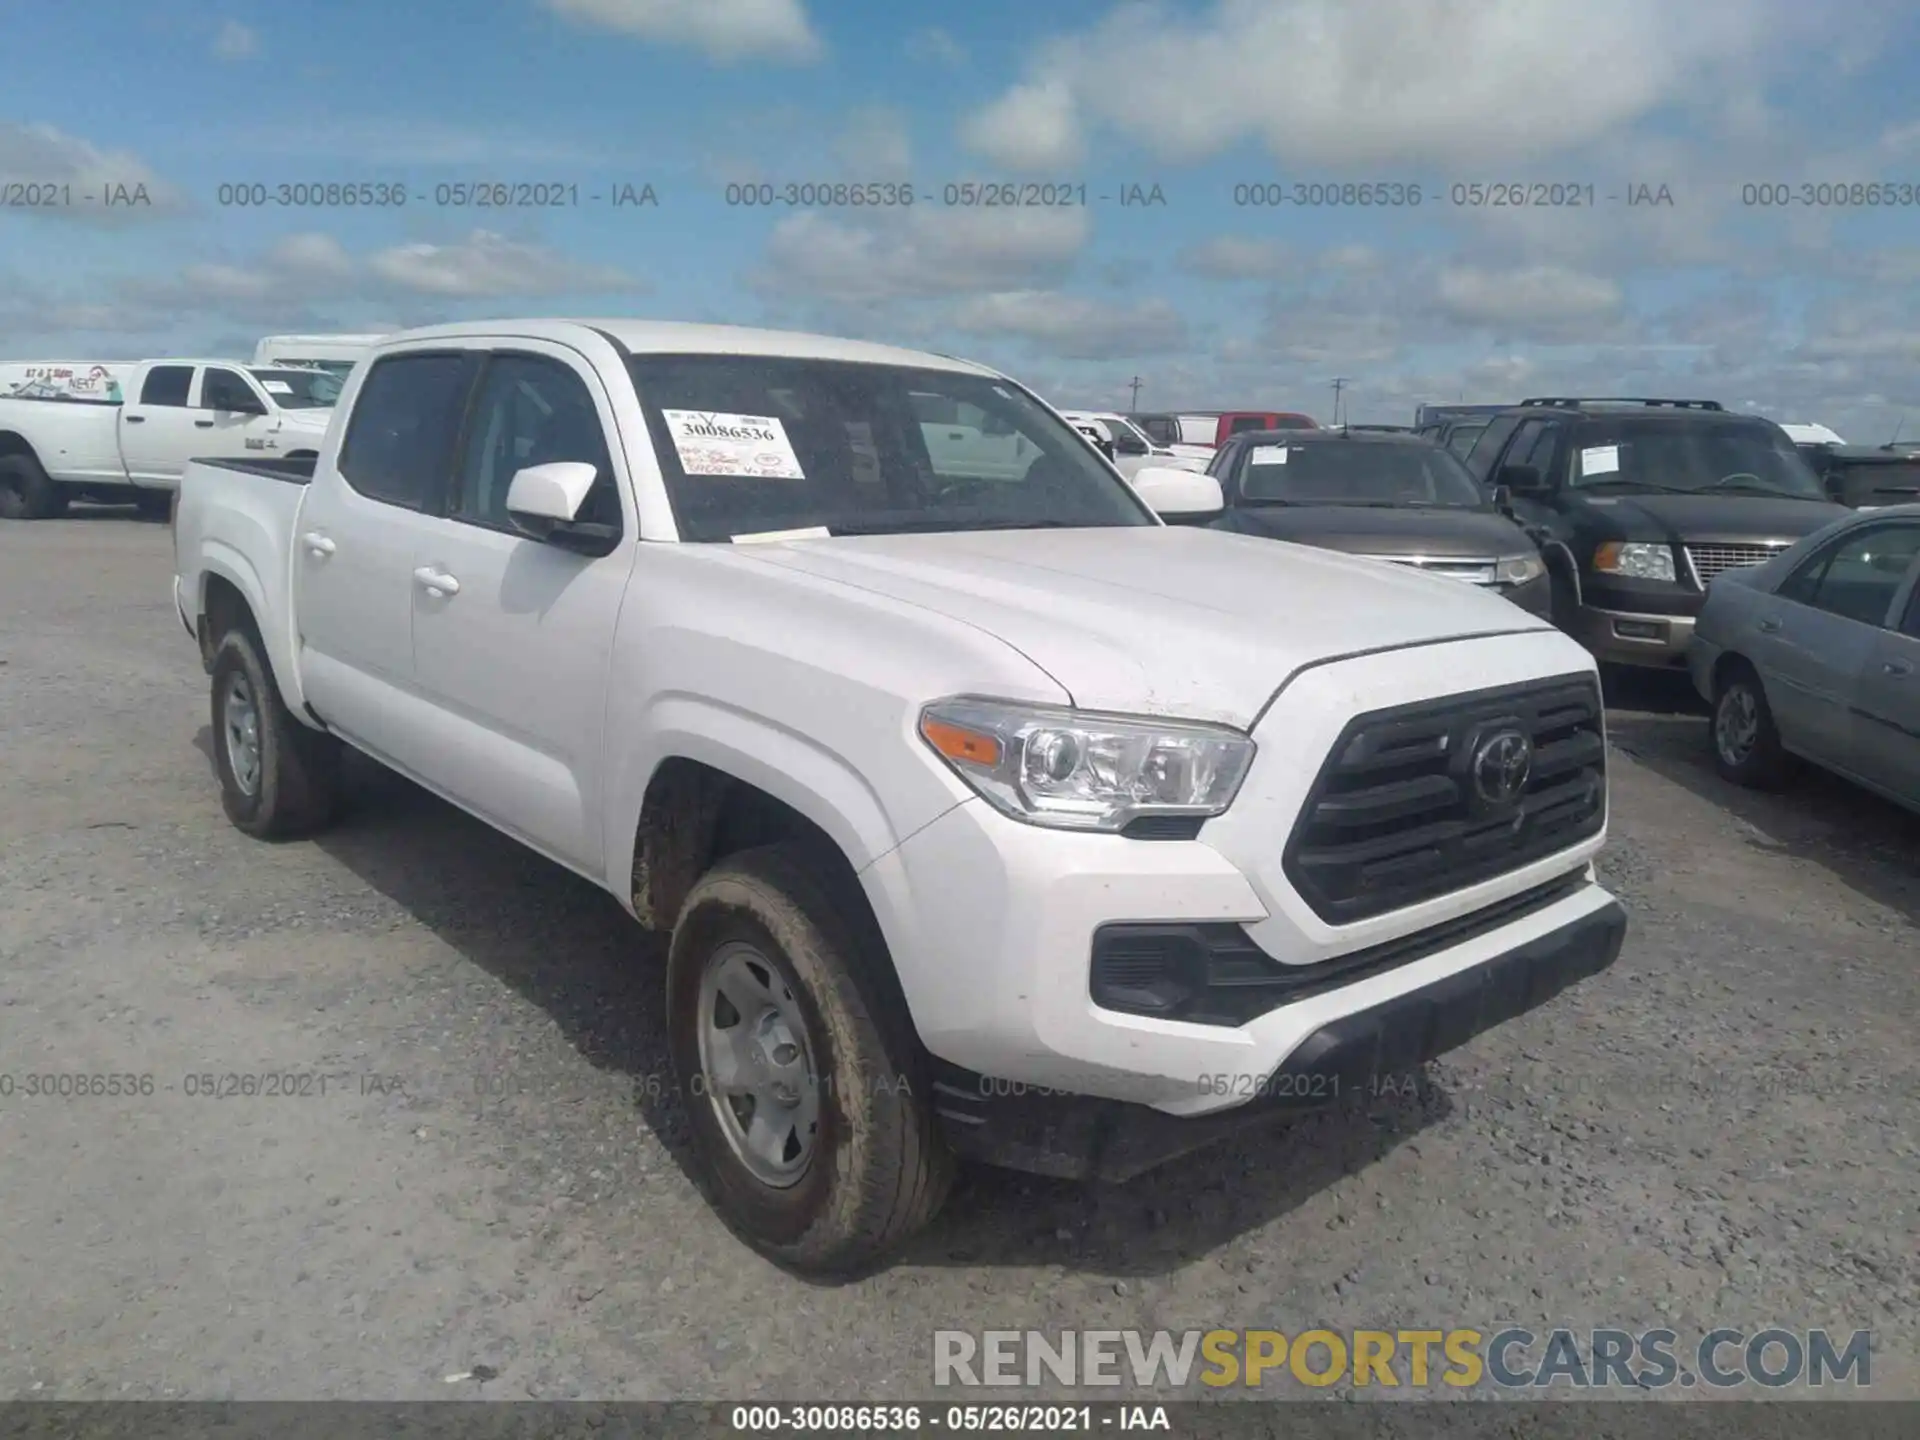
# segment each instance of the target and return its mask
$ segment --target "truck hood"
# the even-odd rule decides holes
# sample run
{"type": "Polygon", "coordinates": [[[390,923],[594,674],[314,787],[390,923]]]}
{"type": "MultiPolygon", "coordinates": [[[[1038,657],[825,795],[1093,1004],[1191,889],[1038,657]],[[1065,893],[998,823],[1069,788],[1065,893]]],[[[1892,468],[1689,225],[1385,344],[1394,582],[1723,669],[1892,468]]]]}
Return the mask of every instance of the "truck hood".
{"type": "Polygon", "coordinates": [[[740,556],[869,591],[970,624],[1005,641],[1051,676],[1081,708],[1206,720],[1246,728],[1285,681],[1304,665],[1355,654],[1475,635],[1536,631],[1550,627],[1501,597],[1458,582],[1317,549],[1204,529],[1158,526],[1064,530],[1024,530],[813,539],[738,547],[740,556]]]}
{"type": "Polygon", "coordinates": [[[1733,543],[1798,538],[1851,513],[1846,507],[1831,502],[1741,494],[1701,495],[1614,492],[1582,495],[1596,522],[1610,530],[1617,527],[1621,540],[1733,543]]]}
{"type": "Polygon", "coordinates": [[[325,431],[334,412],[330,409],[303,409],[299,410],[283,410],[279,412],[279,418],[284,428],[318,434],[325,431]]]}
{"type": "Polygon", "coordinates": [[[1536,547],[1520,527],[1496,511],[1465,508],[1394,508],[1363,506],[1299,505],[1282,507],[1244,507],[1233,512],[1235,523],[1246,533],[1365,555],[1446,559],[1503,559],[1533,553],[1536,547]]]}

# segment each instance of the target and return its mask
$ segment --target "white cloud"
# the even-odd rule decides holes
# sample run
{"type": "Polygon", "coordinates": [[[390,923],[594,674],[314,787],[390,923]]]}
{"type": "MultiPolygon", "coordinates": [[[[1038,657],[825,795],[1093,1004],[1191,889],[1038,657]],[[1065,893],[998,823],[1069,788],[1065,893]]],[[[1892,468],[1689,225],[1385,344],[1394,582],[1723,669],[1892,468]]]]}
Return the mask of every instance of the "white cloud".
{"type": "Polygon", "coordinates": [[[906,176],[912,169],[912,145],[905,118],[899,111],[886,107],[872,107],[853,113],[836,143],[836,154],[842,168],[857,181],[897,179],[906,176]]]}
{"type": "Polygon", "coordinates": [[[1021,84],[962,122],[961,141],[968,148],[1001,165],[1030,172],[1076,167],[1086,158],[1074,82],[1065,76],[1052,76],[1021,84]]]}
{"type": "Polygon", "coordinates": [[[973,296],[957,305],[951,319],[956,327],[969,334],[1016,337],[1031,342],[1036,349],[1059,358],[1097,360],[1139,357],[1181,350],[1188,346],[1188,324],[1175,307],[1159,299],[1119,304],[1049,291],[1030,290],[973,296]]]}
{"type": "Polygon", "coordinates": [[[909,59],[939,65],[949,68],[958,68],[968,61],[968,51],[948,30],[935,26],[919,30],[909,37],[906,48],[909,59]]]}
{"type": "Polygon", "coordinates": [[[788,63],[806,63],[819,59],[824,49],[801,0],[543,0],[549,10],[574,23],[633,35],[646,40],[697,49],[722,64],[757,58],[788,63]]]}
{"type": "Polygon", "coordinates": [[[90,142],[48,125],[0,121],[0,185],[19,185],[31,192],[57,192],[61,203],[9,209],[8,215],[53,219],[113,228],[177,214],[189,208],[185,195],[128,151],[104,151],[90,142]]]}
{"type": "Polygon", "coordinates": [[[1275,240],[1222,235],[1195,244],[1182,251],[1178,259],[1179,267],[1201,278],[1230,281],[1273,278],[1281,274],[1292,258],[1287,247],[1275,240]]]}
{"type": "Polygon", "coordinates": [[[367,274],[403,292],[450,298],[548,297],[573,293],[630,290],[638,287],[634,279],[616,268],[572,260],[540,244],[510,239],[494,232],[475,230],[463,241],[447,245],[416,241],[376,253],[367,264],[367,274]]]}
{"type": "Polygon", "coordinates": [[[1089,239],[1090,225],[1082,209],[938,209],[916,206],[910,213],[856,226],[814,211],[788,217],[774,227],[760,268],[749,281],[765,297],[785,302],[814,301],[861,303],[1043,286],[1061,279],[1089,239]]]}
{"type": "Polygon", "coordinates": [[[1437,298],[1443,311],[1465,324],[1490,327],[1506,332],[1522,327],[1611,318],[1619,313],[1624,299],[1619,285],[1610,280],[1549,265],[1538,265],[1512,273],[1466,266],[1448,266],[1438,277],[1437,298]]]}
{"type": "Polygon", "coordinates": [[[258,35],[252,28],[236,20],[230,19],[223,24],[214,41],[213,47],[214,53],[218,58],[231,61],[249,58],[258,51],[258,35]]]}
{"type": "Polygon", "coordinates": [[[1197,160],[1251,138],[1287,165],[1386,171],[1486,165],[1546,157],[1603,139],[1674,104],[1701,105],[1753,91],[1760,56],[1790,57],[1799,25],[1783,0],[1620,0],[1598,8],[1580,0],[1218,0],[1202,15],[1161,3],[1125,4],[1085,33],[1060,37],[1043,47],[1025,78],[962,124],[963,140],[1007,167],[1045,169],[1078,162],[1085,127],[1104,124],[1166,161],[1197,160]]]}

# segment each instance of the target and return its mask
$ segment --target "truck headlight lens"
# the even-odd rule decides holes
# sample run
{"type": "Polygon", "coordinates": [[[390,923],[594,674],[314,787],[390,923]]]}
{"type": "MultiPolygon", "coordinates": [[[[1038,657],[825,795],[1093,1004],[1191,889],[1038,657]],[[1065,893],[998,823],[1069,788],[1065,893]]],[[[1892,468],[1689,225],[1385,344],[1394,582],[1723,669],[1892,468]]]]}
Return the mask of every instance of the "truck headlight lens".
{"type": "Polygon", "coordinates": [[[1545,561],[1537,554],[1528,554],[1498,560],[1496,567],[1496,577],[1500,583],[1515,585],[1525,584],[1538,578],[1545,573],[1545,561]]]}
{"type": "Polygon", "coordinates": [[[1142,816],[1215,816],[1227,810],[1248,771],[1256,746],[1245,734],[1224,727],[1188,722],[1110,716],[1059,708],[970,699],[950,699],[925,706],[918,727],[923,740],[974,790],[1003,813],[1027,823],[1063,829],[1115,832],[1142,816]]]}
{"type": "Polygon", "coordinates": [[[1599,546],[1594,553],[1593,568],[1597,571],[1627,577],[1671,582],[1677,579],[1672,550],[1667,544],[1609,542],[1599,546]]]}

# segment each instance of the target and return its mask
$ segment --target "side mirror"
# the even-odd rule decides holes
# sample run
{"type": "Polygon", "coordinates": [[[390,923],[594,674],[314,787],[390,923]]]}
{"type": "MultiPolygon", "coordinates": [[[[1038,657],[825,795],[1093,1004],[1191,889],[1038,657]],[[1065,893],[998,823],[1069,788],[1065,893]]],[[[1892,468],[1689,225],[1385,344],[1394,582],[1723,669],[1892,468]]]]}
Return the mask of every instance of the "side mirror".
{"type": "Polygon", "coordinates": [[[212,407],[222,413],[252,415],[265,415],[267,411],[266,406],[254,395],[244,392],[239,392],[229,397],[228,402],[212,407]]]}
{"type": "Polygon", "coordinates": [[[1095,448],[1109,461],[1115,460],[1116,448],[1113,441],[1105,439],[1095,439],[1093,443],[1095,448]]]}
{"type": "Polygon", "coordinates": [[[1509,486],[1505,484],[1498,484],[1493,487],[1491,500],[1494,508],[1505,514],[1511,514],[1512,504],[1512,492],[1509,486]]]}
{"type": "Polygon", "coordinates": [[[1496,478],[1496,489],[1505,489],[1512,493],[1538,492],[1546,488],[1538,468],[1530,465],[1508,465],[1501,469],[1496,478]]]}
{"type": "Polygon", "coordinates": [[[607,554],[618,542],[618,531],[612,526],[577,521],[576,516],[598,477],[598,468],[588,463],[560,461],[525,467],[514,474],[505,505],[514,525],[531,538],[587,554],[607,554]]]}
{"type": "Polygon", "coordinates": [[[1140,469],[1133,478],[1133,487],[1141,499],[1164,520],[1200,520],[1219,515],[1225,508],[1224,494],[1218,480],[1212,476],[1181,469],[1154,467],[1140,469]]]}

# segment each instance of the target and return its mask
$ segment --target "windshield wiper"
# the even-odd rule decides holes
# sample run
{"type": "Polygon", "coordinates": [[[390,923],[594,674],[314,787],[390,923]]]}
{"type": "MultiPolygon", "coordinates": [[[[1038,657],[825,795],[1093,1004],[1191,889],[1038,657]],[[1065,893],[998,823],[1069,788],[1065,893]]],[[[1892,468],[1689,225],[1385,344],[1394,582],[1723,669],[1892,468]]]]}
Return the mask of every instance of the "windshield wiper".
{"type": "Polygon", "coordinates": [[[1786,490],[1748,483],[1730,485],[1717,483],[1709,487],[1705,493],[1740,494],[1762,495],[1779,498],[1828,502],[1830,497],[1786,490]]]}
{"type": "Polygon", "coordinates": [[[1094,523],[1049,518],[1023,519],[968,519],[957,517],[924,516],[890,520],[835,522],[826,527],[836,536],[876,535],[898,533],[925,533],[1031,529],[1098,528],[1094,523]]]}
{"type": "Polygon", "coordinates": [[[1698,489],[1663,485],[1648,481],[1622,478],[1586,482],[1573,487],[1580,490],[1592,490],[1625,487],[1631,490],[1686,495],[1696,495],[1704,493],[1698,489]]]}

